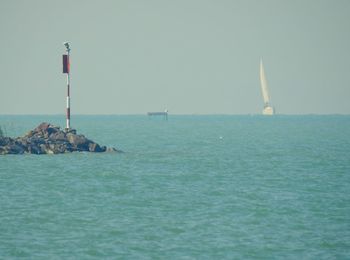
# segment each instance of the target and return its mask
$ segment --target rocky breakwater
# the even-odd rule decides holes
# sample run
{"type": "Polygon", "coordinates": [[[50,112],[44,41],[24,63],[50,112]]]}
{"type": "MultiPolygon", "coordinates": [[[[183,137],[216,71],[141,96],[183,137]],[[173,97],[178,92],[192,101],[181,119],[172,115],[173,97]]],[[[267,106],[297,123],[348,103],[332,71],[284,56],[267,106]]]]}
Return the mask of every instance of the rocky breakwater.
{"type": "Polygon", "coordinates": [[[44,122],[34,129],[30,131],[22,137],[13,138],[7,137],[0,137],[0,154],[23,154],[27,153],[32,154],[53,154],[68,153],[77,151],[82,152],[119,152],[114,148],[109,148],[100,145],[87,138],[83,135],[76,133],[76,130],[72,129],[62,131],[59,127],[44,122]]]}

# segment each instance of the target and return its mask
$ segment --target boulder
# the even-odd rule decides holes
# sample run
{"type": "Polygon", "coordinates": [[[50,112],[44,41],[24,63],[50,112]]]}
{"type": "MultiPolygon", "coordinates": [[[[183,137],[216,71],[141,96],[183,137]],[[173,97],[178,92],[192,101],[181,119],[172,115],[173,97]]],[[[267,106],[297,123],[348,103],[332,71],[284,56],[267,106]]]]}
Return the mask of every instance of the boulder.
{"type": "Polygon", "coordinates": [[[33,136],[35,132],[32,130],[30,130],[25,136],[25,137],[29,137],[29,138],[33,136]]]}
{"type": "Polygon", "coordinates": [[[48,136],[49,136],[55,133],[58,133],[59,132],[59,128],[57,127],[55,127],[50,125],[47,129],[46,132],[47,130],[48,136]]]}
{"type": "Polygon", "coordinates": [[[118,152],[118,150],[112,147],[110,147],[106,149],[106,152],[118,152]]]}
{"type": "Polygon", "coordinates": [[[60,141],[65,142],[63,141],[68,141],[65,133],[61,131],[53,133],[52,133],[49,138],[51,142],[52,141],[55,142],[60,141]]]}
{"type": "Polygon", "coordinates": [[[39,146],[36,144],[30,144],[28,147],[28,153],[35,154],[44,154],[44,152],[41,148],[39,144],[39,146]]]}
{"type": "Polygon", "coordinates": [[[92,152],[104,152],[106,151],[106,147],[104,146],[101,147],[99,144],[95,143],[89,143],[89,151],[92,152]]]}
{"type": "Polygon", "coordinates": [[[12,138],[8,137],[0,137],[0,146],[5,146],[13,142],[14,140],[12,138]]]}
{"type": "Polygon", "coordinates": [[[77,135],[70,133],[68,135],[67,133],[67,138],[70,144],[72,144],[72,146],[76,148],[80,151],[90,151],[89,149],[89,145],[93,142],[85,137],[84,135],[77,135]]]}
{"type": "Polygon", "coordinates": [[[46,143],[46,139],[44,137],[40,136],[34,136],[28,139],[28,141],[29,143],[34,144],[42,144],[46,143]]]}
{"type": "Polygon", "coordinates": [[[50,144],[49,146],[49,150],[54,154],[65,153],[66,149],[66,145],[63,143],[59,144],[60,143],[56,144],[50,144]]]}
{"type": "Polygon", "coordinates": [[[24,147],[16,143],[12,144],[11,144],[8,146],[7,147],[8,154],[23,154],[25,151],[24,147]]]}
{"type": "Polygon", "coordinates": [[[49,128],[50,124],[46,122],[44,122],[42,123],[32,131],[36,132],[34,133],[43,132],[44,132],[49,128]]]}

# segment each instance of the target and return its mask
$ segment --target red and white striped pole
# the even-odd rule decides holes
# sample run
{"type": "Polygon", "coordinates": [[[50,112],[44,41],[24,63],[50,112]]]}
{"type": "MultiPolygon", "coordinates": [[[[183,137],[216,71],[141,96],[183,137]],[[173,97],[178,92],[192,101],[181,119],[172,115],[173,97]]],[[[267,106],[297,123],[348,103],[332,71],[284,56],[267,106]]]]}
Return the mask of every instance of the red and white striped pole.
{"type": "Polygon", "coordinates": [[[68,42],[65,42],[64,44],[66,48],[66,53],[68,54],[63,55],[63,73],[66,73],[67,75],[67,91],[66,110],[66,129],[69,130],[70,128],[70,58],[70,50],[71,50],[68,42]]]}

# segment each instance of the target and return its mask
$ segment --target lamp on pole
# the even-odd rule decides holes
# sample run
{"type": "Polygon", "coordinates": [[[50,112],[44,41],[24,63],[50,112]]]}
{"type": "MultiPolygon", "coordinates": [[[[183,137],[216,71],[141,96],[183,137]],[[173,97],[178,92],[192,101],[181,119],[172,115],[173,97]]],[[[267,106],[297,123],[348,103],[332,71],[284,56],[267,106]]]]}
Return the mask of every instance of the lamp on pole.
{"type": "Polygon", "coordinates": [[[63,55],[63,73],[67,74],[67,90],[66,109],[66,130],[70,130],[70,49],[71,51],[70,46],[68,42],[65,42],[63,43],[66,48],[66,54],[63,55]]]}

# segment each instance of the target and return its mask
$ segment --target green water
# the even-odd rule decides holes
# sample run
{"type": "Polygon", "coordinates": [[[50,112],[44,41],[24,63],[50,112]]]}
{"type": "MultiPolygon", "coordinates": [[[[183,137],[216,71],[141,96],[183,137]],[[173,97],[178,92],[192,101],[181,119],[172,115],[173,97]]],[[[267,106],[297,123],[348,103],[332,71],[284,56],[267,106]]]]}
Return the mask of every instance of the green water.
{"type": "MultiPolygon", "coordinates": [[[[58,155],[9,155],[0,157],[0,258],[65,259],[107,258],[120,259],[350,259],[350,116],[278,116],[270,118],[258,116],[170,116],[168,122],[155,118],[150,120],[145,116],[78,116],[73,119],[73,126],[93,140],[104,145],[116,147],[126,152],[122,154],[104,154],[78,153],[58,155]]],[[[43,121],[64,125],[64,118],[59,116],[0,116],[0,122],[11,136],[22,135],[43,121]]]]}

